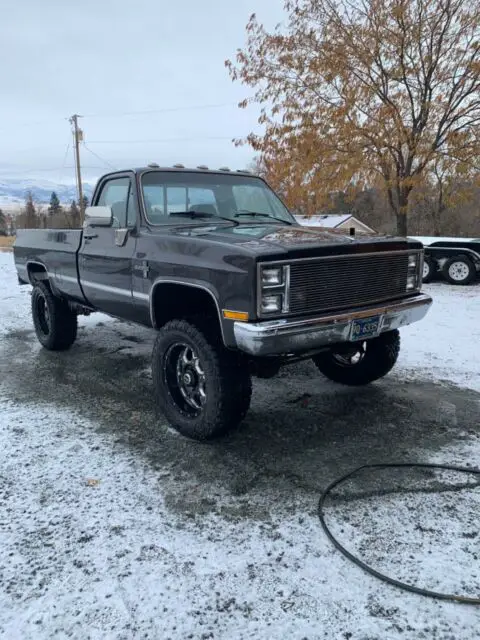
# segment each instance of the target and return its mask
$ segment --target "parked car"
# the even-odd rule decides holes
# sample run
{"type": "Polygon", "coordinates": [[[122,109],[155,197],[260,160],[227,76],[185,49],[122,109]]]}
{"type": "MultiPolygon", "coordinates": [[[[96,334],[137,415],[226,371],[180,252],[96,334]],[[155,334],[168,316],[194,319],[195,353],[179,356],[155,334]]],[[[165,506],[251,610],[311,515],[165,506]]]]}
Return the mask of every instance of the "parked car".
{"type": "Polygon", "coordinates": [[[154,393],[159,409],[179,432],[200,440],[223,434],[241,422],[250,406],[252,374],[266,378],[274,376],[283,365],[311,358],[324,376],[346,385],[364,385],[385,376],[396,363],[400,347],[399,328],[425,317],[432,300],[421,292],[423,249],[420,241],[383,236],[359,237],[301,227],[265,181],[246,172],[222,170],[150,167],[111,173],[99,179],[91,205],[86,210],[83,230],[20,230],[13,251],[20,284],[32,284],[32,317],[38,341],[49,350],[66,350],[74,343],[77,333],[77,315],[99,311],[158,330],[153,350],[152,367],[154,393]]]}
{"type": "Polygon", "coordinates": [[[480,271],[480,239],[425,237],[412,237],[424,244],[425,254],[423,268],[423,282],[427,283],[440,275],[453,285],[467,285],[473,283],[477,278],[480,271]]]}

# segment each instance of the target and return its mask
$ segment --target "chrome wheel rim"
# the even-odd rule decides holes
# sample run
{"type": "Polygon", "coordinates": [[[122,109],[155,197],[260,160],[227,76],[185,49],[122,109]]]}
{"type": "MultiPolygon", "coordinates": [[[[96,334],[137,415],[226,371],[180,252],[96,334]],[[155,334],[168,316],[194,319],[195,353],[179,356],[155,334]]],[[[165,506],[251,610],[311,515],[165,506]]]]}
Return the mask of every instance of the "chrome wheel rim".
{"type": "Polygon", "coordinates": [[[430,267],[428,263],[425,261],[424,260],[423,267],[423,278],[427,277],[428,276],[430,271],[430,267]]]}
{"type": "Polygon", "coordinates": [[[468,278],[469,274],[469,270],[468,266],[465,262],[461,261],[455,261],[450,265],[448,269],[448,273],[451,279],[458,282],[462,281],[468,278]]]}
{"type": "Polygon", "coordinates": [[[164,367],[164,381],[170,397],[180,412],[190,417],[194,417],[200,414],[207,400],[205,374],[199,358],[195,350],[190,346],[184,343],[175,343],[170,346],[165,354],[164,367]]]}

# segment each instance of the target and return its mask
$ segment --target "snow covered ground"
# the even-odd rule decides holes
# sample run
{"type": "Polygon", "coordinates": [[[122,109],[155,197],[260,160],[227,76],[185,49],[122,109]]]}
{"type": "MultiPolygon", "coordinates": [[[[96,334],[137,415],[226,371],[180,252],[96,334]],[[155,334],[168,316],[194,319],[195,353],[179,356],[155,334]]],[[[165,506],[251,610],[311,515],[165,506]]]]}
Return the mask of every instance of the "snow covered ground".
{"type": "Polygon", "coordinates": [[[452,286],[442,282],[426,285],[423,289],[432,296],[434,302],[429,313],[423,322],[413,324],[402,331],[402,350],[397,371],[408,377],[421,377],[426,379],[452,382],[480,392],[480,284],[467,287],[452,286]]]}
{"type": "MultiPolygon", "coordinates": [[[[39,347],[32,332],[28,287],[17,287],[11,252],[0,253],[0,637],[10,640],[65,638],[120,639],[235,638],[383,640],[402,638],[478,640],[480,624],[480,608],[438,601],[403,592],[372,578],[340,555],[324,537],[316,513],[319,493],[332,479],[361,464],[391,461],[427,461],[476,466],[480,455],[480,287],[458,288],[442,283],[426,286],[435,302],[425,321],[402,330],[402,356],[392,375],[366,389],[344,389],[321,379],[308,362],[284,371],[274,380],[256,381],[251,412],[239,432],[211,445],[200,445],[181,438],[154,416],[149,367],[152,332],[100,316],[82,319],[79,339],[68,353],[50,354],[39,347]]],[[[341,540],[368,562],[392,576],[432,589],[480,597],[479,477],[448,473],[384,471],[357,477],[340,490],[328,508],[329,523],[341,540]]]]}

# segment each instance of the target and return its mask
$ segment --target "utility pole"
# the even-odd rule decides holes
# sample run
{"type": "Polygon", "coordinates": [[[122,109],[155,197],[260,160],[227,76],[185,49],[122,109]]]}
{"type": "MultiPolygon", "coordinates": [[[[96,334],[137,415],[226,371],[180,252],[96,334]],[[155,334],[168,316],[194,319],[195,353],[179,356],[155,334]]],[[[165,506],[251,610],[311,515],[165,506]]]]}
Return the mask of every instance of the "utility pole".
{"type": "Polygon", "coordinates": [[[69,120],[73,128],[74,144],[75,156],[76,176],[77,190],[78,202],[80,213],[82,220],[84,214],[83,191],[81,175],[80,155],[79,146],[80,143],[83,139],[83,131],[78,126],[78,120],[81,116],[74,114],[69,120]]]}

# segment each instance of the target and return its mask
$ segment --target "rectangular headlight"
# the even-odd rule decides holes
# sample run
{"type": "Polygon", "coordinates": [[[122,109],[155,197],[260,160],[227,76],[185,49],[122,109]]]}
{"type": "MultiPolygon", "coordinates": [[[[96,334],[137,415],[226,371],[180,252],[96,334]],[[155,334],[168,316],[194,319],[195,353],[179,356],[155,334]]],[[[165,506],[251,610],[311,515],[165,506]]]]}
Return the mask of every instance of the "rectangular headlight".
{"type": "Polygon", "coordinates": [[[407,283],[406,287],[407,291],[414,290],[417,286],[417,276],[418,275],[414,274],[413,275],[409,275],[407,278],[407,283]]]}
{"type": "Polygon", "coordinates": [[[420,270],[422,262],[422,257],[420,252],[417,252],[408,254],[408,267],[407,274],[406,291],[413,291],[418,289],[421,281],[421,277],[420,270]]]}
{"type": "Polygon", "coordinates": [[[261,299],[261,313],[271,313],[278,312],[282,310],[283,297],[282,294],[264,294],[261,299]]]}
{"type": "Polygon", "coordinates": [[[418,266],[419,262],[419,254],[417,253],[411,253],[413,254],[409,254],[408,265],[409,270],[415,269],[418,266]]]}
{"type": "Polygon", "coordinates": [[[283,284],[283,267],[270,267],[262,269],[261,276],[261,281],[262,285],[267,286],[278,286],[283,284]]]}
{"type": "Polygon", "coordinates": [[[290,284],[290,265],[274,263],[270,264],[267,263],[258,265],[257,282],[258,286],[257,291],[257,312],[260,316],[264,314],[269,314],[280,313],[284,314],[289,312],[290,284]]]}

